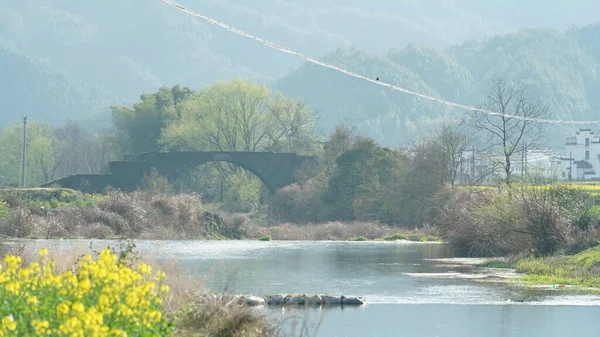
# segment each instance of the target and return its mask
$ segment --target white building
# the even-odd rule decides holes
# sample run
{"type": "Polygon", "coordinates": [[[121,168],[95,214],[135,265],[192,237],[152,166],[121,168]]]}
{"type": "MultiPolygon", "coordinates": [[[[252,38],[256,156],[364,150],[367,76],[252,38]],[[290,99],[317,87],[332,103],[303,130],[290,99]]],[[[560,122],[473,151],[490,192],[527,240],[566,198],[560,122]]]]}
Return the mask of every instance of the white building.
{"type": "Polygon", "coordinates": [[[600,179],[600,135],[592,131],[592,129],[580,129],[574,137],[568,137],[565,144],[565,155],[562,159],[563,163],[562,165],[563,171],[560,178],[566,180],[570,179],[580,181],[583,180],[595,180],[600,179]]]}

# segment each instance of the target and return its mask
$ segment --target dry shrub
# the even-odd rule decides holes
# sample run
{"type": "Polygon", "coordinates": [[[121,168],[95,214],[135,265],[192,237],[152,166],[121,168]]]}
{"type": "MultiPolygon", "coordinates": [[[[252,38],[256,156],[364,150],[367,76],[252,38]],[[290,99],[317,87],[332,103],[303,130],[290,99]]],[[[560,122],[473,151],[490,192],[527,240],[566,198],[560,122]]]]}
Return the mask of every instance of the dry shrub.
{"type": "Polygon", "coordinates": [[[33,225],[31,221],[32,215],[28,207],[17,206],[16,208],[12,209],[8,216],[0,220],[0,235],[11,237],[20,238],[28,237],[31,233],[33,229],[33,225]]]}
{"type": "Polygon", "coordinates": [[[236,231],[244,225],[246,220],[235,216],[229,225],[225,225],[219,217],[204,211],[200,196],[196,194],[166,195],[140,191],[131,193],[111,191],[109,197],[93,206],[63,207],[48,210],[34,207],[18,207],[13,209],[9,215],[0,220],[0,234],[12,237],[28,237],[49,238],[62,237],[99,238],[122,237],[153,239],[196,239],[203,236],[214,235],[215,231],[222,235],[236,237],[236,231]]]}
{"type": "Polygon", "coordinates": [[[517,228],[516,231],[529,236],[536,255],[546,256],[566,247],[572,242],[572,236],[574,229],[566,211],[552,200],[547,192],[530,192],[523,193],[518,197],[514,199],[517,203],[524,223],[521,229],[517,228]]]}
{"type": "Polygon", "coordinates": [[[596,227],[591,227],[589,228],[576,230],[572,236],[572,242],[567,249],[566,253],[570,255],[576,254],[590,248],[598,246],[600,243],[599,239],[600,237],[600,228],[596,227]]]}
{"type": "Polygon", "coordinates": [[[105,224],[101,223],[91,223],[84,226],[80,229],[80,236],[87,238],[108,239],[114,237],[115,235],[114,231],[110,227],[105,224]]]}
{"type": "Polygon", "coordinates": [[[265,235],[269,235],[275,240],[346,240],[361,236],[370,239],[382,238],[395,233],[395,229],[373,222],[352,222],[348,223],[336,222],[328,222],[326,223],[318,224],[298,225],[290,223],[286,223],[270,227],[264,227],[252,226],[247,229],[247,235],[250,237],[260,237],[265,235]]]}
{"type": "Polygon", "coordinates": [[[72,235],[75,231],[66,229],[63,222],[59,221],[58,217],[51,217],[33,216],[31,220],[33,229],[31,235],[34,237],[43,238],[64,237],[68,237],[72,235]]]}
{"type": "Polygon", "coordinates": [[[304,185],[300,186],[296,184],[290,185],[278,190],[272,200],[270,212],[272,217],[279,221],[298,223],[307,223],[320,221],[323,217],[323,205],[321,197],[327,185],[320,176],[308,180],[304,185]]]}
{"type": "Polygon", "coordinates": [[[455,255],[462,256],[503,256],[511,253],[519,236],[509,230],[509,223],[514,219],[506,212],[510,209],[503,204],[495,201],[496,196],[490,193],[469,191],[459,191],[450,199],[436,219],[436,224],[443,237],[450,245],[455,255]]]}
{"type": "Polygon", "coordinates": [[[223,336],[240,337],[244,336],[253,337],[262,337],[277,336],[277,332],[267,319],[251,308],[239,304],[234,297],[226,295],[208,295],[200,296],[184,305],[183,311],[177,316],[176,323],[177,331],[174,336],[187,336],[191,335],[200,336],[223,336]]]}
{"type": "Polygon", "coordinates": [[[292,221],[298,218],[294,211],[295,206],[294,201],[296,197],[301,191],[301,187],[297,184],[293,184],[282,188],[278,190],[272,200],[270,212],[272,217],[278,220],[283,220],[288,219],[288,221],[292,221]]]}
{"type": "Polygon", "coordinates": [[[449,200],[436,219],[435,222],[443,237],[451,246],[456,255],[465,256],[500,256],[515,255],[533,252],[539,255],[551,254],[561,249],[566,248],[571,241],[572,227],[571,222],[565,211],[544,193],[527,192],[514,190],[489,192],[463,190],[458,192],[449,200]]]}
{"type": "Polygon", "coordinates": [[[248,215],[244,214],[219,211],[220,212],[215,213],[221,218],[226,230],[231,231],[229,232],[237,233],[241,236],[247,235],[246,229],[252,226],[253,222],[248,215]]]}

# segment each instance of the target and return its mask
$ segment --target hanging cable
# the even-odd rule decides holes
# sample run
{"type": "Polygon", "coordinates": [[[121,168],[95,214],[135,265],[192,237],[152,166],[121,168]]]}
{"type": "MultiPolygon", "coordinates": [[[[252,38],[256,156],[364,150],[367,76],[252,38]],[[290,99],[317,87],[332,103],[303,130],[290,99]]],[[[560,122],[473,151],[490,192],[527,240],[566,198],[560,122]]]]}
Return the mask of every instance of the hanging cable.
{"type": "Polygon", "coordinates": [[[483,113],[488,115],[497,116],[541,123],[562,124],[600,124],[600,120],[594,121],[569,121],[534,118],[503,113],[474,107],[431,96],[416,92],[384,82],[379,79],[375,80],[334,65],[321,61],[295,51],[282,47],[274,43],[231,26],[216,20],[205,15],[191,10],[169,0],[160,0],[163,2],[181,11],[200,19],[219,26],[241,36],[248,37],[274,49],[297,56],[311,63],[324,67],[332,69],[363,80],[414,96],[431,101],[437,102],[445,105],[463,109],[473,112],[483,113]]]}

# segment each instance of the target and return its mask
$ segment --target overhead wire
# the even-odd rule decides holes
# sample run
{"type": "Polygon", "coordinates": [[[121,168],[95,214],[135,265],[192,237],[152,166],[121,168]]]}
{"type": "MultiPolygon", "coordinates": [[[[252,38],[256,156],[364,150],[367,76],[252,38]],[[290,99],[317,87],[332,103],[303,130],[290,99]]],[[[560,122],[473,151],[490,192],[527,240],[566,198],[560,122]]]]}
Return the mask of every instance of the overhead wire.
{"type": "Polygon", "coordinates": [[[187,8],[179,4],[169,0],[160,0],[163,2],[181,11],[210,23],[221,27],[238,35],[253,39],[263,44],[279,51],[297,56],[311,63],[338,71],[353,77],[357,78],[382,86],[414,96],[431,101],[477,113],[477,112],[493,116],[497,116],[541,123],[560,124],[600,124],[600,120],[592,121],[574,121],[556,120],[515,115],[498,112],[474,107],[440,98],[430,96],[384,82],[379,80],[375,80],[340,67],[324,62],[290,49],[278,45],[272,42],[241,30],[200,13],[187,8]]]}

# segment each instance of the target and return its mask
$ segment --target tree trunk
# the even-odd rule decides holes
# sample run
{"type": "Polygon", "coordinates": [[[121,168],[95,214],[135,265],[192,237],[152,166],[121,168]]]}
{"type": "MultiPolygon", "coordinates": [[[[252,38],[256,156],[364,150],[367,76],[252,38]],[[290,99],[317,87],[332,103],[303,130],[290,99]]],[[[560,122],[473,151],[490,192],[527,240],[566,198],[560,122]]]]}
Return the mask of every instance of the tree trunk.
{"type": "Polygon", "coordinates": [[[505,172],[506,174],[505,181],[507,185],[510,185],[511,179],[511,169],[510,156],[506,155],[505,158],[505,172]]]}

